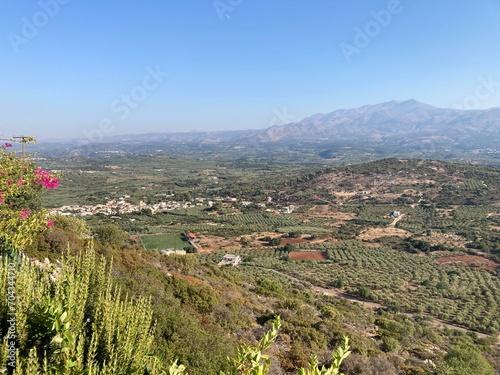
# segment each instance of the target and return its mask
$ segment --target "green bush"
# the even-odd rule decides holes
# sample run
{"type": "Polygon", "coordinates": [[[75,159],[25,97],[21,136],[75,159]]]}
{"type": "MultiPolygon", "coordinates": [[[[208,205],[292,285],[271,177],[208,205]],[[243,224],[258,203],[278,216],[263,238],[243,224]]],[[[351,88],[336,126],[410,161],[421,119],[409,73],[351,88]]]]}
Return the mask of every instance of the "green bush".
{"type": "Polygon", "coordinates": [[[457,345],[451,348],[446,355],[443,364],[439,367],[438,375],[494,375],[494,369],[476,348],[457,345]]]}
{"type": "Polygon", "coordinates": [[[398,340],[392,337],[388,336],[384,336],[382,339],[382,349],[387,352],[395,352],[399,350],[400,346],[398,340]]]}
{"type": "Polygon", "coordinates": [[[14,261],[7,256],[1,258],[0,278],[1,288],[15,294],[17,298],[15,304],[1,302],[0,311],[5,323],[9,317],[16,317],[10,332],[3,328],[4,348],[1,352],[0,365],[7,368],[16,366],[16,374],[142,374],[147,366],[156,368],[156,359],[150,356],[154,349],[153,340],[152,309],[149,299],[140,297],[133,301],[111,285],[110,266],[102,257],[97,258],[94,251],[90,250],[78,257],[67,255],[58,266],[47,262],[14,261]],[[8,349],[14,346],[17,350],[16,359],[8,349]]]}

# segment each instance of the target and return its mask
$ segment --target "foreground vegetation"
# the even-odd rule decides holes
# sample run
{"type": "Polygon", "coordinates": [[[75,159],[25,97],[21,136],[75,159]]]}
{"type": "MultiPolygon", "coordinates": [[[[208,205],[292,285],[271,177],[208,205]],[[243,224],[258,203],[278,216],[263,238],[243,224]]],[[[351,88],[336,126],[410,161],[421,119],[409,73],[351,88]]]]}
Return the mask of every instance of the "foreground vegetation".
{"type": "MultiPolygon", "coordinates": [[[[73,374],[157,374],[186,375],[185,366],[174,363],[166,368],[161,360],[155,356],[154,330],[155,326],[152,320],[151,298],[141,297],[132,299],[125,295],[112,283],[107,261],[102,257],[97,257],[91,249],[78,257],[67,256],[55,265],[49,263],[33,263],[29,260],[2,256],[0,271],[0,289],[9,291],[9,298],[0,302],[0,313],[8,328],[2,334],[4,342],[0,357],[0,366],[11,373],[22,375],[47,374],[60,375],[73,374]]],[[[263,375],[268,373],[271,361],[263,352],[275,342],[282,323],[278,315],[272,326],[256,346],[241,345],[235,359],[229,359],[227,373],[220,371],[220,375],[263,375]]],[[[317,357],[312,357],[308,367],[298,370],[301,375],[321,375],[338,374],[341,363],[350,354],[347,337],[342,345],[333,355],[331,366],[319,368],[317,357]]]]}

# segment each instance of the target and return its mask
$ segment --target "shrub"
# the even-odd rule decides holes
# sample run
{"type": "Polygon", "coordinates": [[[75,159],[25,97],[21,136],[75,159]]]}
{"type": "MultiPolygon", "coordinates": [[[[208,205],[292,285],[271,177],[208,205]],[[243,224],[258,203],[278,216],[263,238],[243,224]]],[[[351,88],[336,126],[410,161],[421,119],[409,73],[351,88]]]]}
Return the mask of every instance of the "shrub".
{"type": "Polygon", "coordinates": [[[23,249],[32,242],[36,234],[42,232],[48,227],[52,226],[53,222],[47,219],[47,212],[41,209],[41,194],[43,190],[56,188],[59,184],[57,177],[52,175],[48,172],[36,167],[29,158],[19,158],[12,152],[7,152],[6,148],[12,144],[6,143],[0,147],[0,248],[6,250],[23,249]]]}
{"type": "Polygon", "coordinates": [[[467,347],[456,345],[451,348],[444,358],[444,362],[440,367],[438,373],[440,375],[466,375],[470,374],[479,375],[493,375],[494,371],[493,367],[486,360],[478,350],[472,347],[467,347]]]}
{"type": "Polygon", "coordinates": [[[121,295],[120,291],[112,286],[109,272],[110,266],[103,257],[97,259],[94,252],[90,249],[80,257],[67,256],[57,265],[26,260],[15,263],[6,256],[1,257],[0,280],[2,290],[7,289],[17,297],[13,303],[2,302],[0,306],[1,315],[15,317],[15,323],[11,323],[10,330],[2,329],[3,347],[0,357],[0,365],[8,368],[17,367],[16,374],[29,375],[40,373],[49,374],[142,374],[147,366],[157,368],[155,357],[149,357],[153,349],[152,307],[149,299],[140,297],[134,301],[121,295]],[[8,352],[9,346],[18,349],[16,356],[8,352]]]}

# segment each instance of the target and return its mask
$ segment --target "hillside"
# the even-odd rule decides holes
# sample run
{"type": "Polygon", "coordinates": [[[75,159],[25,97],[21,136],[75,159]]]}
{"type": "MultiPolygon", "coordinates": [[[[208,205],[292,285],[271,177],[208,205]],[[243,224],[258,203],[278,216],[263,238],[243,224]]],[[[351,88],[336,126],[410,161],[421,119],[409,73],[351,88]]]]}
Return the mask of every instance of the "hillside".
{"type": "MultiPolygon", "coordinates": [[[[225,162],[159,156],[140,159],[121,157],[98,159],[77,158],[46,160],[47,167],[63,171],[60,191],[49,197],[52,205],[59,200],[109,205],[111,214],[101,213],[84,217],[97,239],[96,246],[99,251],[115,259],[114,279],[132,295],[152,295],[155,302],[155,317],[158,321],[158,346],[170,361],[177,357],[196,374],[223,366],[225,355],[232,352],[235,340],[253,342],[265,329],[262,325],[278,312],[283,318],[284,326],[274,352],[275,362],[272,373],[281,374],[293,371],[304,364],[310,353],[318,353],[325,362],[344,334],[351,337],[355,354],[343,364],[350,374],[418,373],[425,367],[424,360],[431,359],[439,364],[446,360],[445,354],[455,345],[478,348],[491,363],[499,363],[498,346],[494,346],[500,325],[498,310],[500,304],[499,257],[499,169],[431,161],[390,159],[341,167],[316,168],[288,167],[270,162],[262,164],[234,160],[225,162]],[[144,249],[139,239],[143,234],[178,233],[195,233],[198,255],[168,256],[158,251],[144,249]],[[139,212],[119,213],[112,206],[124,195],[131,196],[123,202],[143,200],[145,205],[139,212]],[[216,265],[228,253],[242,256],[243,265],[221,269],[216,265]],[[153,213],[150,208],[165,201],[165,208],[153,213]]],[[[39,239],[31,251],[35,257],[56,257],[69,241],[76,252],[85,243],[65,225],[56,222],[55,228],[39,239]]],[[[119,207],[135,207],[121,202],[119,207]]]]}

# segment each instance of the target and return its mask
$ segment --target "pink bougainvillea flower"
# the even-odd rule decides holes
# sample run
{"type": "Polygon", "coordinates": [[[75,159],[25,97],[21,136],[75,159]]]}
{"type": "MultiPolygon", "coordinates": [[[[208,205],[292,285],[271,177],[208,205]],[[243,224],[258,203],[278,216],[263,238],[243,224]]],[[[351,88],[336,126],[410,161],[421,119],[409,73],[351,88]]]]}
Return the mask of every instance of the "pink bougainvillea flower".
{"type": "Polygon", "coordinates": [[[59,187],[59,182],[57,178],[53,178],[51,182],[52,184],[52,188],[56,188],[59,187]]]}
{"type": "Polygon", "coordinates": [[[12,147],[12,144],[10,143],[5,143],[5,145],[3,146],[8,147],[12,147]]]}
{"type": "Polygon", "coordinates": [[[54,221],[53,220],[49,220],[47,223],[47,227],[49,228],[53,226],[54,225],[54,221]]]}
{"type": "Polygon", "coordinates": [[[20,213],[20,220],[23,220],[29,217],[31,213],[31,211],[25,208],[24,207],[20,213]]]}
{"type": "Polygon", "coordinates": [[[39,185],[43,185],[48,189],[53,189],[58,187],[59,186],[59,182],[57,178],[53,177],[48,171],[45,171],[39,168],[35,173],[37,176],[35,179],[35,183],[39,185]]]}

